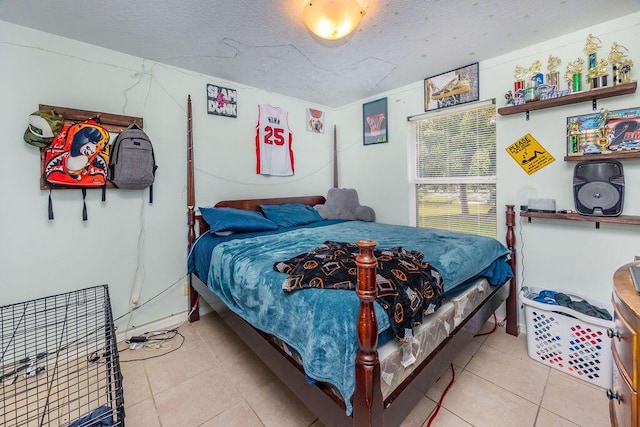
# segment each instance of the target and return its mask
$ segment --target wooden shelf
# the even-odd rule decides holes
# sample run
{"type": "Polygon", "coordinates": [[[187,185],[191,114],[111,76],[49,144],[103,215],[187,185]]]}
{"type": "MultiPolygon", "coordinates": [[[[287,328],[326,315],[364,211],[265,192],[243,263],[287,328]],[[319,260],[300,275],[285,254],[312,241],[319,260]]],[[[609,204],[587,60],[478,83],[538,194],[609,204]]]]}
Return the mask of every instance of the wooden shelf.
{"type": "Polygon", "coordinates": [[[591,100],[594,104],[594,110],[596,109],[595,104],[596,100],[606,98],[635,93],[637,86],[637,82],[628,83],[597,89],[588,90],[559,97],[537,101],[528,102],[523,104],[503,107],[498,109],[498,113],[502,115],[509,115],[543,109],[583,102],[591,100]]]}
{"type": "Polygon", "coordinates": [[[587,161],[596,160],[619,159],[625,159],[640,158],[640,150],[634,150],[630,151],[619,151],[601,154],[590,154],[569,156],[565,156],[564,159],[566,161],[587,161]]]}
{"type": "Polygon", "coordinates": [[[596,223],[596,228],[599,228],[599,223],[614,223],[630,225],[640,225],[640,216],[622,215],[615,217],[592,216],[577,214],[579,213],[555,213],[533,212],[529,212],[521,211],[519,216],[528,218],[530,223],[531,218],[536,218],[558,220],[563,220],[587,222],[591,222],[596,223]]]}

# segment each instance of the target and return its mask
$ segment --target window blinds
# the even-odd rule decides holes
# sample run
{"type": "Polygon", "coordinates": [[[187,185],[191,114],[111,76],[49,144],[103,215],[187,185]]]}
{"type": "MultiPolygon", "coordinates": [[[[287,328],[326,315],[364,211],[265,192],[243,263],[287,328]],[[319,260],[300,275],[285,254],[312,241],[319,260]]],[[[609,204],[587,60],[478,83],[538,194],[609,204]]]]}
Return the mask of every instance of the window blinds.
{"type": "Polygon", "coordinates": [[[413,182],[415,190],[416,224],[421,227],[428,227],[468,232],[495,237],[497,232],[496,213],[496,148],[495,105],[471,107],[424,117],[411,122],[411,133],[415,139],[415,152],[413,157],[415,161],[413,182]]]}

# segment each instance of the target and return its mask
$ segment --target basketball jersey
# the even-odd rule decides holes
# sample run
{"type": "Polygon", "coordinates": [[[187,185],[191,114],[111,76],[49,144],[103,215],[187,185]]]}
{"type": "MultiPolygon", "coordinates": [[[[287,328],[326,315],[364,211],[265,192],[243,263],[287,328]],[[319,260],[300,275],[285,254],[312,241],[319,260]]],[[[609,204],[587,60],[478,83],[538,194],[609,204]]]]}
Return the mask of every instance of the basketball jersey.
{"type": "Polygon", "coordinates": [[[256,151],[257,161],[256,174],[280,176],[288,176],[294,174],[294,158],[292,148],[292,133],[288,125],[288,113],[279,108],[266,104],[258,104],[259,115],[256,127],[256,151]]]}

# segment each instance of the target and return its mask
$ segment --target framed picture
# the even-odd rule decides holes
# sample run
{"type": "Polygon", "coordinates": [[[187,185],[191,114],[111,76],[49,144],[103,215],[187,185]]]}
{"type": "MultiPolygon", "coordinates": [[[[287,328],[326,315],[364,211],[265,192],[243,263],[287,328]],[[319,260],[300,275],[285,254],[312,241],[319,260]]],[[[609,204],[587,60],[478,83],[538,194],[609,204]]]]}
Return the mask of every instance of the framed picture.
{"type": "Polygon", "coordinates": [[[425,111],[435,110],[475,101],[479,99],[478,81],[479,83],[478,63],[474,63],[461,68],[455,69],[448,72],[430,77],[424,80],[424,89],[425,111]]]}
{"type": "Polygon", "coordinates": [[[306,113],[306,130],[311,132],[318,133],[324,133],[324,112],[320,110],[309,108],[307,108],[306,113]]]}
{"type": "Polygon", "coordinates": [[[235,118],[237,117],[237,90],[223,87],[212,84],[207,84],[207,113],[209,114],[235,118]]]}
{"type": "Polygon", "coordinates": [[[363,144],[368,145],[388,142],[388,129],[387,125],[388,121],[387,110],[387,98],[383,98],[367,103],[363,104],[363,144]]]}
{"type": "Polygon", "coordinates": [[[617,151],[640,150],[640,108],[628,108],[630,109],[612,110],[602,109],[596,113],[567,117],[567,156],[607,153],[617,151]]]}

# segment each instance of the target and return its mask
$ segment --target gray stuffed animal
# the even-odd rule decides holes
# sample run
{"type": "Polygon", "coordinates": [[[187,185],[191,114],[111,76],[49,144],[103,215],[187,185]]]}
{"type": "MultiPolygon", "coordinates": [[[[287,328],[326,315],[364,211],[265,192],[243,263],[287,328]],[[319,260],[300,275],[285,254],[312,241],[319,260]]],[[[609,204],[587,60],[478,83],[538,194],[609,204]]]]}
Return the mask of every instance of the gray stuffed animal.
{"type": "Polygon", "coordinates": [[[325,203],[313,206],[319,213],[322,218],[327,219],[358,220],[371,222],[375,220],[375,212],[371,207],[365,206],[359,204],[357,191],[355,189],[337,188],[331,188],[328,192],[325,203]]]}

